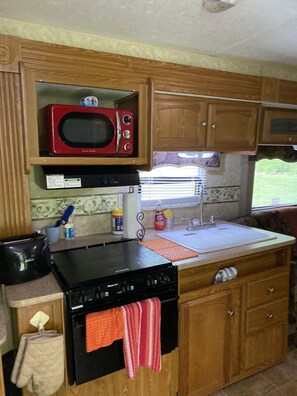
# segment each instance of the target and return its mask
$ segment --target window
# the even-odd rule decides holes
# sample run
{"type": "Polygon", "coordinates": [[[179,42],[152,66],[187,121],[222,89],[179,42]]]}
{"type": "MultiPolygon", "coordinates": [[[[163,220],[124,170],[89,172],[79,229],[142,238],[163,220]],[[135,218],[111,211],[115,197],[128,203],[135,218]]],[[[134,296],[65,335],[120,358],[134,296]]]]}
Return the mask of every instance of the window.
{"type": "Polygon", "coordinates": [[[184,165],[180,166],[168,165],[162,165],[149,172],[140,172],[141,194],[142,208],[148,209],[156,207],[158,200],[162,200],[162,207],[187,206],[196,205],[198,202],[198,196],[201,184],[206,185],[206,170],[196,165],[184,165]]]}
{"type": "Polygon", "coordinates": [[[285,162],[279,159],[263,159],[256,162],[255,169],[252,205],[253,209],[297,204],[297,162],[285,162]]]}

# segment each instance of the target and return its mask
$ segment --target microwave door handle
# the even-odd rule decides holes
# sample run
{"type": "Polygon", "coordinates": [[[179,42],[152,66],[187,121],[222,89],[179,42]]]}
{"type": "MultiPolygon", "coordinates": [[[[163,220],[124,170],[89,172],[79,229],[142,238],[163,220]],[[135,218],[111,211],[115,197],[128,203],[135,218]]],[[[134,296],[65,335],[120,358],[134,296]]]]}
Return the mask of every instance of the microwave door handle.
{"type": "Polygon", "coordinates": [[[120,148],[121,134],[121,130],[120,117],[118,111],[116,111],[116,129],[117,133],[116,148],[116,152],[119,152],[120,148]]]}

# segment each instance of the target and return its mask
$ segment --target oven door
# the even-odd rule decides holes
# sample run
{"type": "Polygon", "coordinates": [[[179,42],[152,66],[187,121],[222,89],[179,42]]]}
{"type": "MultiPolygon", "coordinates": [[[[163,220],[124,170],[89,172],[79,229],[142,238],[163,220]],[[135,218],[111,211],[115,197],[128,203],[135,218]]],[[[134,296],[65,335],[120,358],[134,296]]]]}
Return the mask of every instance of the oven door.
{"type": "MultiPolygon", "coordinates": [[[[124,361],[122,340],[118,340],[108,347],[104,347],[89,353],[86,352],[86,334],[85,317],[87,313],[73,314],[69,316],[68,325],[66,329],[67,349],[67,364],[69,384],[81,384],[109,374],[125,367],[124,361]]],[[[172,297],[158,296],[161,301],[161,353],[166,354],[177,348],[178,338],[178,300],[177,296],[172,297]]]]}

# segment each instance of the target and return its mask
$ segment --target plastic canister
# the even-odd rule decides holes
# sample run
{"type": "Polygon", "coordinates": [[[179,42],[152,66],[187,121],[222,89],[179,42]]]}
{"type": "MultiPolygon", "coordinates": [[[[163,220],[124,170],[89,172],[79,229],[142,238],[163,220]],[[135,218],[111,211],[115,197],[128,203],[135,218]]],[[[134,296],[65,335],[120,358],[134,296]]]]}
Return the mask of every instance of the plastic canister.
{"type": "Polygon", "coordinates": [[[72,224],[66,224],[64,227],[64,238],[67,239],[73,239],[74,237],[74,225],[72,224]]]}
{"type": "Polygon", "coordinates": [[[68,223],[67,222],[64,226],[64,238],[67,239],[73,239],[75,236],[75,229],[74,225],[73,218],[74,217],[70,216],[68,223]]]}
{"type": "Polygon", "coordinates": [[[112,233],[115,234],[122,234],[123,232],[123,209],[113,209],[111,213],[112,215],[112,233]]]}

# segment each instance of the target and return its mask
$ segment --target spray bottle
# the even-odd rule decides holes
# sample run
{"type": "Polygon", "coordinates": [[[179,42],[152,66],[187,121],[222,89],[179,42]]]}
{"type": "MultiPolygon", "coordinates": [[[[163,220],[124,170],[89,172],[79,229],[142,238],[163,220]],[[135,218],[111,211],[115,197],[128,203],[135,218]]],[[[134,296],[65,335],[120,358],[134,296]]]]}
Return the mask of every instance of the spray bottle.
{"type": "Polygon", "coordinates": [[[160,199],[157,203],[155,215],[155,222],[154,226],[155,230],[164,230],[165,226],[165,220],[163,211],[161,207],[161,203],[160,199]]]}

